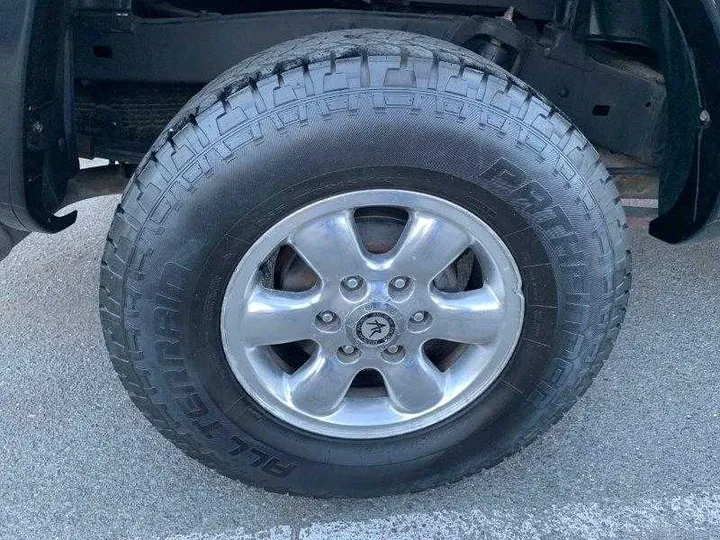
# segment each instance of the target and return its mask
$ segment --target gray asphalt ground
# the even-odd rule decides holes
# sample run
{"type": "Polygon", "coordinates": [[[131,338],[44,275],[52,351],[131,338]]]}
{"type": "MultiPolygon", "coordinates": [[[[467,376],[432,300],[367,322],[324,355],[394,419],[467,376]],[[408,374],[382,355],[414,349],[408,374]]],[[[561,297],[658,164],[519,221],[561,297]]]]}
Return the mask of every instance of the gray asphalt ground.
{"type": "Polygon", "coordinates": [[[627,320],[614,353],[586,395],[557,426],[526,450],[497,467],[455,485],[413,495],[369,500],[322,501],[271,494],[225,479],[188,458],[158,434],[130,402],[112,370],[103,344],[97,312],[98,266],[105,236],[117,198],[109,197],[81,203],[79,224],[56,236],[31,235],[0,266],[0,539],[79,539],[115,538],[176,540],[434,538],[548,539],[563,538],[720,538],[720,242],[678,247],[662,245],[637,227],[632,229],[634,256],[634,289],[627,320]]]}

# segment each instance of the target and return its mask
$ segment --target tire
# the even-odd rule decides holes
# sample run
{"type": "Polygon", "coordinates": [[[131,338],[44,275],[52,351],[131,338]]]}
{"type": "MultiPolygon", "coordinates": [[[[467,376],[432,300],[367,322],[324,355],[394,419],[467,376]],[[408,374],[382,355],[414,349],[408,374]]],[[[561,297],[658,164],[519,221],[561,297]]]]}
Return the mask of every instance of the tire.
{"type": "Polygon", "coordinates": [[[114,216],[101,266],[100,313],[111,360],[133,402],[165,437],[187,454],[224,475],[277,492],[323,496],[370,496],[421,490],[457,480],[498,463],[524,447],[557,422],[587,388],[610,352],[624,316],[631,279],[625,217],[615,186],[592,146],[550,103],[520,81],[471,52],[439,40],[401,32],[354,30],[318,34],[278,45],[240,63],[203,89],[174,119],[139,166],[114,216]],[[294,212],[344,193],[387,189],[424,194],[451,203],[485,222],[510,251],[522,279],[523,323],[511,356],[490,386],[464,408],[431,425],[397,435],[362,439],[335,437],[298,427],[277,417],[247,392],[229,364],[220,330],[224,295],[234,272],[253,243],[294,212]]]}

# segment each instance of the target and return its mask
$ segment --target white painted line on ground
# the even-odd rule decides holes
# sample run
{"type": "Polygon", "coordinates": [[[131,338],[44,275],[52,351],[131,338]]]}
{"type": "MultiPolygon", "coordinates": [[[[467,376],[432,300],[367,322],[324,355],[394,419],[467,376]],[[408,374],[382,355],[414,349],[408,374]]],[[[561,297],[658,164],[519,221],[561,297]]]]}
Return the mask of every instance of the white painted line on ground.
{"type": "Polygon", "coordinates": [[[658,209],[658,199],[632,199],[624,198],[620,200],[624,207],[628,207],[649,208],[658,209]]]}
{"type": "Polygon", "coordinates": [[[477,509],[462,513],[454,511],[402,514],[360,521],[334,521],[295,528],[282,526],[254,533],[239,531],[214,534],[194,534],[165,537],[164,540],[426,540],[462,540],[466,539],[511,540],[577,539],[590,540],[645,538],[665,533],[669,539],[680,533],[696,535],[700,538],[716,538],[720,530],[720,494],[705,493],[680,497],[641,500],[631,506],[611,503],[573,504],[529,509],[525,513],[514,510],[496,510],[488,512],[477,509]]]}

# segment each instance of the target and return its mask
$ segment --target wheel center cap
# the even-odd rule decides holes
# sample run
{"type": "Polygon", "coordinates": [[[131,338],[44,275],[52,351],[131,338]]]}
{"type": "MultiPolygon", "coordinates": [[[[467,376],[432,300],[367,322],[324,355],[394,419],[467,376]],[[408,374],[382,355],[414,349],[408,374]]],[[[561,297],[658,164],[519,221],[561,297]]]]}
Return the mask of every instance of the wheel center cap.
{"type": "Polygon", "coordinates": [[[404,319],[395,307],[382,302],[371,302],[357,308],[348,315],[346,326],[346,332],[351,340],[359,346],[372,347],[384,346],[396,340],[404,329],[404,319]]]}
{"type": "Polygon", "coordinates": [[[395,324],[393,319],[385,313],[377,311],[369,313],[363,316],[356,325],[356,332],[359,339],[365,343],[371,345],[383,344],[391,340],[395,332],[395,324]]]}

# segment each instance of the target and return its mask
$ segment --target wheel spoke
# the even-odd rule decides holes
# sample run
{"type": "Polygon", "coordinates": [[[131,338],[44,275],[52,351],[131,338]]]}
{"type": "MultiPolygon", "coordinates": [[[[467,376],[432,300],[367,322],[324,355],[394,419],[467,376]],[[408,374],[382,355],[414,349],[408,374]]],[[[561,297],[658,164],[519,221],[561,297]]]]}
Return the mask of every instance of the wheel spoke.
{"type": "Polygon", "coordinates": [[[486,286],[477,290],[455,293],[435,292],[433,296],[435,307],[433,311],[432,338],[468,344],[486,344],[492,342],[497,336],[500,331],[504,316],[503,306],[496,296],[492,289],[486,286]]]}
{"type": "Polygon", "coordinates": [[[442,399],[444,390],[444,378],[442,374],[427,358],[419,349],[414,354],[410,354],[398,363],[383,365],[382,372],[390,400],[397,410],[404,413],[418,413],[435,405],[442,399]]]}
{"type": "Polygon", "coordinates": [[[470,240],[467,234],[461,229],[448,221],[423,212],[413,211],[403,232],[396,246],[387,256],[389,265],[395,274],[412,276],[422,283],[429,283],[440,273],[460,256],[470,244],[470,240]]]}
{"type": "Polygon", "coordinates": [[[289,243],[320,277],[324,282],[341,280],[343,277],[355,275],[362,272],[368,265],[367,255],[358,235],[352,212],[348,210],[329,215],[309,223],[290,236],[289,243]]]}
{"type": "Polygon", "coordinates": [[[291,401],[298,409],[310,414],[325,416],[335,412],[340,405],[357,371],[353,366],[341,363],[331,355],[326,355],[320,347],[311,358],[299,369],[286,379],[286,390],[291,401]]]}
{"type": "Polygon", "coordinates": [[[242,341],[245,346],[271,345],[292,342],[310,338],[312,332],[314,319],[316,315],[316,305],[320,296],[319,291],[294,292],[269,289],[258,285],[252,293],[239,317],[239,330],[242,341]]]}

